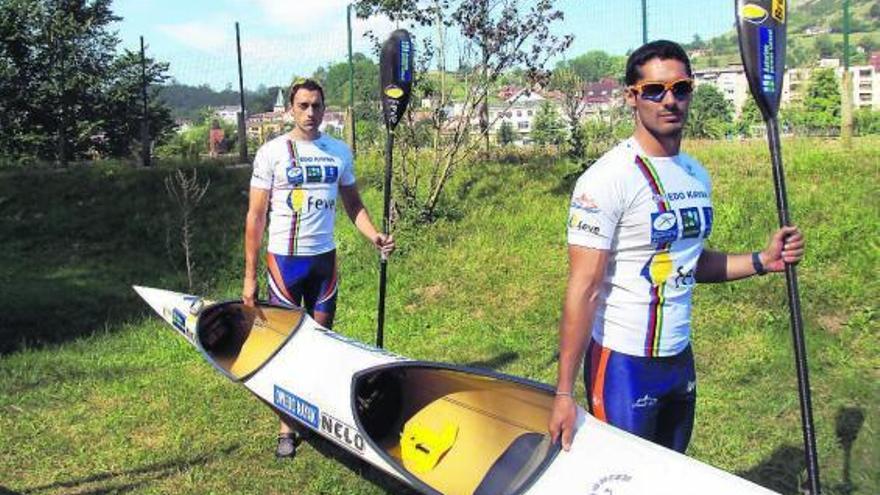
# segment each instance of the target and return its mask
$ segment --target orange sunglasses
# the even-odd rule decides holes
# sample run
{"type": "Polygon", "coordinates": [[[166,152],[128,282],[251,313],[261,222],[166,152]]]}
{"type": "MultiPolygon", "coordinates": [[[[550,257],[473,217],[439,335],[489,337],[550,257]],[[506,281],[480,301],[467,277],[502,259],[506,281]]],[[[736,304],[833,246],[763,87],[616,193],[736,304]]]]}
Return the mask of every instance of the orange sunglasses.
{"type": "Polygon", "coordinates": [[[665,96],[667,91],[672,91],[674,97],[678,100],[683,100],[692,94],[694,86],[694,81],[690,78],[684,78],[664,83],[665,82],[648,81],[633,85],[627,88],[637,93],[644,99],[654,102],[661,102],[665,96]]]}

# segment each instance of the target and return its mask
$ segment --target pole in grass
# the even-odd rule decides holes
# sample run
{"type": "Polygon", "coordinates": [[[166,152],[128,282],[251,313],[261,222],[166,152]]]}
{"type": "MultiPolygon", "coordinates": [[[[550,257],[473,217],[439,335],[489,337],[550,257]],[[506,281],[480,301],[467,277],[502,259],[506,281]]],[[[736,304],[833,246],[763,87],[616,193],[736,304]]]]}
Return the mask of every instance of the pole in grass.
{"type": "MultiPolygon", "coordinates": [[[[751,92],[761,112],[766,125],[773,172],[778,214],[780,226],[791,225],[782,161],[777,117],[780,103],[785,66],[787,7],[785,0],[737,0],[736,11],[740,51],[751,92]]],[[[791,325],[795,354],[806,461],[811,495],[819,495],[820,488],[817,453],[813,422],[805,343],[796,271],[795,265],[787,265],[785,270],[791,325]]]]}
{"type": "MultiPolygon", "coordinates": [[[[380,88],[386,134],[383,221],[383,232],[387,235],[390,229],[390,216],[391,182],[394,135],[394,130],[402,118],[410,99],[413,82],[413,46],[410,34],[405,30],[395,30],[383,45],[380,57],[380,88]]],[[[384,322],[387,269],[387,257],[382,254],[380,262],[379,292],[376,345],[381,348],[384,344],[384,322]]]]}

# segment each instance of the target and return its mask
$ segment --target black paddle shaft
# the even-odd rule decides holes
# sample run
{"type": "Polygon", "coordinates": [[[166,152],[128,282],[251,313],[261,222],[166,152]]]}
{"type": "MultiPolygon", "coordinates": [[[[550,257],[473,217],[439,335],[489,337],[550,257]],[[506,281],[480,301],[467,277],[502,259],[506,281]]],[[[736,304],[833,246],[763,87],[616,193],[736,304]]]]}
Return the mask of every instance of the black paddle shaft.
{"type": "MultiPolygon", "coordinates": [[[[810,494],[817,495],[821,493],[820,488],[818,460],[813,420],[805,341],[796,269],[794,265],[786,264],[785,269],[791,326],[795,355],[805,450],[810,494]]],[[[770,149],[779,222],[780,226],[791,226],[780,144],[777,118],[773,117],[766,120],[769,146],[770,149]]]]}
{"type": "MultiPolygon", "coordinates": [[[[385,166],[384,185],[383,231],[386,235],[390,230],[390,216],[392,165],[392,156],[394,140],[394,135],[392,131],[388,130],[386,134],[385,166]]],[[[379,296],[378,303],[377,332],[377,337],[376,346],[382,348],[384,344],[384,324],[387,271],[387,257],[383,255],[380,260],[379,296]]]]}
{"type": "MultiPolygon", "coordinates": [[[[414,56],[413,45],[410,34],[405,30],[400,29],[391,33],[390,37],[383,45],[380,56],[380,86],[383,115],[386,131],[383,227],[383,232],[386,236],[390,231],[391,188],[393,156],[394,130],[403,117],[410,99],[414,78],[414,56]]],[[[380,261],[379,295],[377,323],[377,347],[383,347],[384,339],[385,302],[387,271],[387,257],[382,255],[380,261]]]]}
{"type": "MultiPolygon", "coordinates": [[[[741,57],[751,92],[766,124],[773,172],[779,224],[783,227],[791,224],[782,162],[777,115],[781,100],[784,77],[787,39],[787,3],[783,0],[736,0],[737,28],[741,57]]],[[[790,317],[794,345],[805,452],[811,495],[820,495],[820,488],[816,444],[815,439],[802,317],[795,266],[786,264],[785,269],[790,317]]]]}

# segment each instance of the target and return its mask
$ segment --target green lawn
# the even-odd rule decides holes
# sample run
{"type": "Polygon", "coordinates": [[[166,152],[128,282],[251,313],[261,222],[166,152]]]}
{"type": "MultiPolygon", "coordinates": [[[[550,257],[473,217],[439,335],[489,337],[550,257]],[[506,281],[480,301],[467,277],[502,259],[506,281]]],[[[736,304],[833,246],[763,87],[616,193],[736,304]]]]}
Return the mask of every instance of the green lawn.
{"type": "MultiPolygon", "coordinates": [[[[151,493],[254,493],[355,494],[406,493],[403,487],[331,445],[320,441],[303,447],[295,463],[278,463],[271,457],[277,420],[256,399],[218,374],[147,309],[128,286],[135,284],[187,290],[175,212],[163,187],[168,170],[135,171],[101,167],[64,173],[0,174],[0,426],[0,493],[43,494],[151,493]]],[[[556,331],[566,274],[564,222],[576,165],[545,160],[531,165],[478,164],[462,168],[447,193],[446,216],[431,224],[396,231],[399,248],[390,264],[385,345],[395,352],[416,358],[482,366],[546,382],[555,380],[556,331]]],[[[864,138],[847,152],[834,140],[785,140],[784,152],[793,217],[807,235],[809,253],[799,269],[824,494],[880,494],[880,412],[877,275],[880,264],[880,140],[864,138]]],[[[700,386],[696,431],[688,454],[784,493],[795,493],[805,471],[790,331],[782,276],[770,276],[739,283],[699,287],[695,297],[695,347],[700,386]]],[[[713,172],[716,221],[711,246],[743,252],[761,247],[777,222],[768,155],[764,141],[685,144],[713,172]]],[[[198,169],[212,184],[195,217],[196,292],[218,298],[235,297],[240,289],[242,230],[249,170],[198,169]]],[[[340,219],[337,239],[342,271],[336,329],[368,343],[374,338],[378,265],[375,255],[346,219],[340,219]]],[[[358,164],[364,197],[376,217],[381,213],[380,159],[374,156],[358,164]]]]}

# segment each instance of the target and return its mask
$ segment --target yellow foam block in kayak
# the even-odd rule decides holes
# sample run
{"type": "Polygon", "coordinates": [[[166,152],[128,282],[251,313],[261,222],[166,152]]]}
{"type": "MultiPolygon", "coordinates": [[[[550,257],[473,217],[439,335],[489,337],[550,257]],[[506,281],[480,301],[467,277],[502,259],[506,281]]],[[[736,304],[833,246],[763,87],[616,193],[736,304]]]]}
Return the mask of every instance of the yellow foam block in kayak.
{"type": "Polygon", "coordinates": [[[411,420],[405,424],[401,442],[401,455],[405,467],[413,472],[422,474],[430,471],[436,466],[443,454],[450,450],[456,439],[459,427],[447,421],[439,432],[432,429],[419,422],[411,420]]]}

